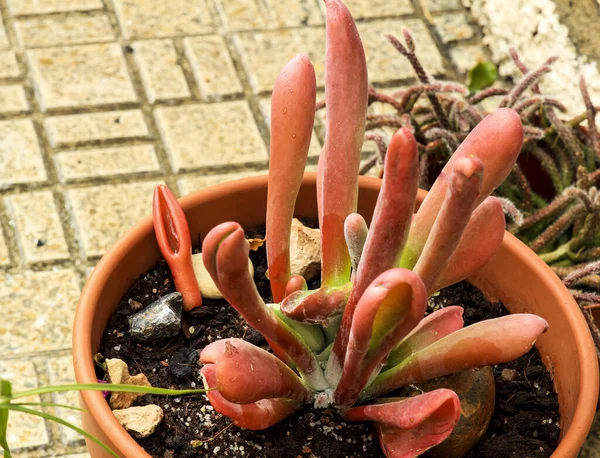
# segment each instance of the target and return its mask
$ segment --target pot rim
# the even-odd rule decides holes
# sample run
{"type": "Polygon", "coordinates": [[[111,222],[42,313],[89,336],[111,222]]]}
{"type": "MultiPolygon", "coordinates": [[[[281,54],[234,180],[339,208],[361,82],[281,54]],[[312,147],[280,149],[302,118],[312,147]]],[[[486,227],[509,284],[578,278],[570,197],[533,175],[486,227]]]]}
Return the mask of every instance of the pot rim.
{"type": "MultiPolygon", "coordinates": [[[[152,217],[148,216],[126,233],[102,258],[96,266],[86,283],[79,300],[73,325],[72,348],[73,362],[77,383],[96,383],[96,377],[92,346],[92,323],[100,293],[105,286],[111,272],[120,261],[123,255],[138,240],[153,230],[152,217]]],[[[593,422],[598,395],[599,376],[598,361],[592,338],[589,332],[575,332],[574,337],[579,352],[572,356],[578,359],[581,372],[579,392],[579,396],[572,422],[552,456],[557,457],[575,456],[579,451],[574,449],[574,444],[582,444],[593,422]]],[[[502,243],[506,250],[520,262],[527,264],[535,271],[539,279],[552,293],[562,298],[566,319],[571,329],[588,329],[585,320],[571,295],[551,269],[532,251],[512,234],[506,232],[502,243]]],[[[128,456],[149,456],[117,421],[104,397],[98,391],[81,391],[81,396],[91,415],[94,416],[99,426],[115,445],[117,451],[128,456]]],[[[266,186],[268,175],[264,174],[215,185],[190,194],[180,199],[181,204],[185,210],[234,191],[240,192],[266,186]]],[[[379,191],[381,179],[361,176],[359,180],[359,188],[379,191]]],[[[316,173],[308,172],[304,175],[303,184],[316,185],[316,173]]],[[[424,196],[427,192],[419,190],[420,196],[424,196]]]]}

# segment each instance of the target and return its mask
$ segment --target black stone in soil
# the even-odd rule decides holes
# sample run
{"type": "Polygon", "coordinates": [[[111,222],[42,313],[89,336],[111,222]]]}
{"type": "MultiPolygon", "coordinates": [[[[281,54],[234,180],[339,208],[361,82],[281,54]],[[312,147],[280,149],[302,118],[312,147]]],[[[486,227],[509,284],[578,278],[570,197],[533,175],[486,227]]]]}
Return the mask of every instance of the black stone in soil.
{"type": "MultiPolygon", "coordinates": [[[[308,457],[337,458],[383,457],[372,424],[346,422],[332,409],[314,410],[309,406],[280,423],[264,431],[249,431],[232,426],[228,419],[216,413],[204,395],[187,396],[179,398],[147,395],[136,400],[136,405],[157,404],[163,408],[165,417],[151,438],[136,440],[154,458],[180,458],[214,456],[282,458],[308,457]],[[200,445],[194,448],[191,441],[201,441],[200,445]]],[[[203,306],[192,311],[188,316],[188,325],[193,326],[194,332],[188,339],[182,333],[174,339],[150,346],[132,339],[128,332],[128,316],[134,313],[129,303],[129,299],[146,306],[165,294],[175,291],[167,264],[163,261],[137,280],[123,298],[107,327],[100,350],[105,357],[123,359],[129,366],[132,374],[144,372],[153,386],[182,389],[202,387],[198,364],[194,360],[199,350],[218,339],[237,336],[268,350],[267,344],[260,334],[246,325],[237,312],[223,300],[204,300],[203,306]]],[[[481,442],[465,458],[548,458],[558,443],[559,429],[558,403],[550,376],[544,367],[537,351],[533,350],[517,360],[494,368],[496,379],[496,408],[490,427],[481,442]],[[501,375],[504,368],[515,369],[516,377],[511,382],[504,381],[501,375]]],[[[446,289],[430,301],[430,306],[461,305],[465,308],[465,325],[508,314],[502,304],[488,302],[476,288],[465,282],[446,289]]],[[[265,248],[249,253],[255,268],[254,278],[261,296],[267,301],[271,300],[269,283],[265,277],[266,265],[265,248]]],[[[247,231],[248,238],[263,237],[264,226],[247,231]]],[[[319,287],[316,280],[309,288],[319,287]]]]}

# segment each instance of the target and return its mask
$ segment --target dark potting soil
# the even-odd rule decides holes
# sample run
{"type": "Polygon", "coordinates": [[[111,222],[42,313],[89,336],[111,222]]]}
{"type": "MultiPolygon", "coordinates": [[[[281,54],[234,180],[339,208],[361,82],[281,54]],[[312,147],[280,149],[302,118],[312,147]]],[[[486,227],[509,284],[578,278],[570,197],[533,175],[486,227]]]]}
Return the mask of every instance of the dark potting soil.
{"type": "MultiPolygon", "coordinates": [[[[373,426],[369,423],[346,422],[334,409],[316,410],[309,406],[269,429],[261,431],[250,431],[233,426],[227,418],[215,412],[205,395],[174,397],[146,395],[136,400],[135,405],[157,404],[163,408],[165,418],[151,437],[136,440],[153,458],[181,458],[207,456],[286,458],[304,457],[337,458],[383,457],[373,426]]],[[[128,363],[131,375],[144,372],[152,385],[174,389],[202,388],[197,352],[210,343],[223,338],[239,337],[268,350],[267,344],[260,334],[248,326],[225,300],[203,300],[203,306],[191,311],[187,319],[193,333],[187,337],[182,333],[170,341],[149,344],[137,342],[128,333],[128,316],[175,289],[167,264],[163,261],[139,278],[125,295],[107,327],[100,350],[106,358],[119,358],[128,363]]],[[[493,367],[496,383],[496,408],[486,435],[465,458],[538,458],[549,457],[558,444],[559,430],[558,403],[551,378],[535,349],[513,362],[493,367]]],[[[465,325],[508,314],[502,303],[489,303],[479,291],[466,281],[443,290],[430,300],[430,308],[459,304],[464,307],[465,325]]],[[[266,260],[264,247],[249,253],[255,268],[254,278],[261,296],[267,301],[271,300],[269,283],[265,276],[266,260]]],[[[262,237],[265,229],[260,227],[247,233],[248,238],[262,237]]],[[[317,281],[308,288],[319,287],[317,281]]]]}

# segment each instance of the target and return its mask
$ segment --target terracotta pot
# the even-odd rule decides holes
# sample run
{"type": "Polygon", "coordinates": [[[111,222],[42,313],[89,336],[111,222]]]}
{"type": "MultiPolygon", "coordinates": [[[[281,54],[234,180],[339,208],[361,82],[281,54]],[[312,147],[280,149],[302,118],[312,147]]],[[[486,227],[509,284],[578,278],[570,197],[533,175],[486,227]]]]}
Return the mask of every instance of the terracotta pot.
{"type": "MultiPolygon", "coordinates": [[[[488,265],[470,280],[489,295],[502,300],[511,312],[531,312],[543,317],[549,322],[550,330],[538,340],[537,346],[546,365],[553,374],[559,398],[561,422],[561,442],[552,457],[569,458],[577,455],[591,426],[598,397],[598,365],[592,340],[583,317],[566,289],[549,268],[530,250],[508,232],[499,251],[488,265]]],[[[156,264],[161,257],[154,235],[151,219],[147,218],[128,233],[102,258],[89,279],[79,302],[73,330],[73,355],[76,378],[79,383],[91,383],[96,381],[93,355],[98,351],[104,330],[120,299],[136,278],[156,264]]],[[[228,183],[203,190],[181,199],[196,244],[216,224],[229,220],[248,226],[264,223],[266,208],[267,176],[261,176],[228,183]]],[[[87,412],[82,415],[85,429],[101,439],[124,457],[131,458],[149,457],[118,423],[100,392],[81,392],[82,403],[87,412]]],[[[315,174],[306,174],[296,208],[297,216],[317,217],[315,174]]],[[[360,177],[359,211],[367,218],[371,217],[380,186],[380,180],[360,177]]],[[[110,456],[94,445],[87,443],[93,458],[103,458],[110,456]]],[[[419,192],[419,202],[426,193],[419,192]]],[[[152,196],[148,196],[149,208],[152,196]]]]}

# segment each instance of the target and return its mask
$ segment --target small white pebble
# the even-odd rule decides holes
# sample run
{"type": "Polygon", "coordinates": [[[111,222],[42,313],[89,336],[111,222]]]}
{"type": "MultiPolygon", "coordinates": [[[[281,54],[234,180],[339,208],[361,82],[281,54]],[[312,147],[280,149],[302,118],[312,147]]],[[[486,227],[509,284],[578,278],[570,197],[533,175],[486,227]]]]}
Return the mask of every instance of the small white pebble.
{"type": "Polygon", "coordinates": [[[221,449],[220,446],[216,446],[213,451],[214,454],[217,454],[220,450],[221,449]]]}

